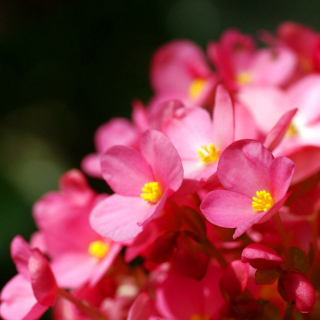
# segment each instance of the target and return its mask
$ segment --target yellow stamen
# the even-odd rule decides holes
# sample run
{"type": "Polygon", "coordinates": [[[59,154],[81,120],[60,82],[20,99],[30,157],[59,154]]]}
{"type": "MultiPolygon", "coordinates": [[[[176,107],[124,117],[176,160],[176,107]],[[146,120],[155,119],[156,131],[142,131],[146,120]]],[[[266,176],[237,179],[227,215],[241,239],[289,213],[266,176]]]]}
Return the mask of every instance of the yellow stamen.
{"type": "Polygon", "coordinates": [[[149,182],[151,183],[146,183],[142,189],[143,193],[142,192],[140,196],[146,201],[150,201],[149,202],[155,203],[159,201],[162,195],[158,182],[149,182]]]}
{"type": "Polygon", "coordinates": [[[289,126],[289,128],[287,130],[286,135],[290,138],[296,137],[299,133],[299,132],[295,125],[291,123],[289,126]]]}
{"type": "Polygon", "coordinates": [[[95,257],[100,259],[104,258],[107,254],[110,248],[110,245],[100,240],[98,240],[90,243],[88,250],[89,254],[95,257]]]}
{"type": "Polygon", "coordinates": [[[206,82],[206,80],[202,78],[198,78],[194,80],[193,80],[189,88],[189,96],[193,99],[198,99],[203,90],[205,86],[206,82]]]}
{"type": "Polygon", "coordinates": [[[255,201],[252,202],[252,206],[254,210],[258,212],[263,211],[267,211],[272,207],[274,203],[271,194],[264,190],[262,191],[257,191],[256,193],[257,197],[256,197],[251,198],[255,201]]]}
{"type": "Polygon", "coordinates": [[[192,320],[208,320],[210,319],[209,315],[203,315],[195,314],[189,319],[192,320]]]}
{"type": "Polygon", "coordinates": [[[219,149],[216,149],[214,145],[215,144],[209,143],[211,144],[201,146],[197,151],[200,161],[207,164],[213,163],[218,159],[219,153],[219,149]]]}
{"type": "Polygon", "coordinates": [[[250,83],[252,80],[252,76],[247,72],[242,72],[238,74],[237,74],[236,78],[236,82],[241,85],[245,85],[250,83]]]}

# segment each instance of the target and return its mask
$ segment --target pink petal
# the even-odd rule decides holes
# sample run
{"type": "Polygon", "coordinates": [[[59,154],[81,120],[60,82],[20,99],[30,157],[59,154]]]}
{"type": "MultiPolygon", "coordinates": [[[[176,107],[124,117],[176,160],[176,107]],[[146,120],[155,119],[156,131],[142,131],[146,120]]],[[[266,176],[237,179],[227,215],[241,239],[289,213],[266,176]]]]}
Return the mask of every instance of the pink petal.
{"type": "Polygon", "coordinates": [[[219,85],[216,90],[215,103],[213,114],[213,143],[220,148],[221,151],[234,141],[234,134],[235,124],[233,104],[230,95],[222,85],[219,85]]]}
{"type": "Polygon", "coordinates": [[[136,299],[130,308],[128,314],[127,320],[148,320],[152,310],[152,301],[148,294],[144,292],[142,292],[136,299]]]}
{"type": "Polygon", "coordinates": [[[262,244],[253,243],[247,246],[242,252],[241,259],[244,263],[248,262],[253,268],[260,269],[271,269],[276,267],[286,262],[275,250],[262,244]]]}
{"type": "Polygon", "coordinates": [[[288,158],[284,157],[279,157],[274,159],[270,167],[271,192],[273,199],[275,202],[284,197],[290,185],[294,173],[295,165],[293,161],[288,158]]]}
{"type": "Polygon", "coordinates": [[[3,319],[10,320],[32,320],[40,318],[43,313],[49,308],[42,305],[34,297],[30,281],[26,280],[22,275],[18,274],[9,281],[4,287],[1,292],[0,300],[1,298],[0,314],[3,319]]]}
{"type": "Polygon", "coordinates": [[[112,189],[117,193],[127,196],[140,196],[141,192],[141,188],[143,188],[146,183],[156,181],[150,166],[142,155],[136,150],[132,148],[124,146],[114,146],[107,151],[101,158],[101,164],[103,176],[112,189]]]}
{"type": "Polygon", "coordinates": [[[252,140],[240,140],[233,143],[227,148],[225,150],[220,157],[217,173],[221,184],[228,190],[242,194],[250,198],[250,199],[259,191],[265,190],[270,193],[270,184],[269,169],[273,159],[273,155],[259,142],[252,140]]]}
{"type": "Polygon", "coordinates": [[[232,298],[241,295],[246,288],[249,276],[249,266],[245,264],[240,260],[235,260],[228,264],[228,265],[224,271],[224,273],[222,277],[221,282],[222,287],[228,295],[232,298]]]}
{"type": "Polygon", "coordinates": [[[54,305],[57,295],[58,291],[58,287],[50,266],[48,261],[38,249],[34,249],[28,263],[32,287],[34,294],[36,298],[41,304],[49,307],[54,305]]]}
{"type": "Polygon", "coordinates": [[[22,237],[18,235],[12,240],[11,245],[11,255],[12,259],[16,265],[16,267],[19,273],[23,275],[26,279],[29,279],[30,275],[29,276],[28,262],[32,252],[29,245],[22,237]]]}
{"type": "Polygon", "coordinates": [[[212,224],[223,227],[229,228],[233,228],[237,227],[249,219],[253,217],[257,214],[252,207],[252,199],[240,194],[226,190],[215,190],[208,193],[204,198],[200,206],[200,209],[203,214],[212,224]]]}
{"type": "Polygon", "coordinates": [[[283,278],[283,285],[288,297],[289,301],[295,303],[295,308],[302,313],[307,313],[311,312],[315,303],[316,298],[315,291],[312,285],[302,274],[298,273],[293,273],[285,272],[283,278]]]}
{"type": "Polygon", "coordinates": [[[115,194],[114,194],[98,204],[91,213],[90,218],[90,223],[93,229],[102,236],[115,241],[121,241],[128,240],[133,238],[142,231],[142,226],[138,226],[138,222],[142,222],[152,215],[156,209],[157,204],[151,204],[145,201],[140,197],[127,197],[115,194]]]}
{"type": "Polygon", "coordinates": [[[268,133],[277,122],[281,115],[293,107],[291,103],[290,105],[286,94],[278,88],[270,86],[265,86],[251,85],[243,87],[239,93],[239,98],[240,102],[244,104],[248,109],[253,116],[260,130],[264,133],[268,133]]]}
{"type": "Polygon", "coordinates": [[[187,113],[180,118],[172,118],[167,125],[165,129],[165,132],[177,150],[182,160],[193,160],[197,162],[202,166],[198,156],[197,150],[203,145],[206,145],[210,143],[214,143],[213,136],[213,127],[211,118],[209,112],[202,108],[197,107],[189,109],[187,113]]]}
{"type": "Polygon", "coordinates": [[[141,137],[140,144],[140,149],[142,154],[151,166],[154,176],[157,182],[159,182],[163,189],[169,188],[173,191],[176,191],[180,187],[183,180],[183,169],[181,161],[177,151],[174,147],[170,140],[162,133],[158,131],[153,130],[149,130],[144,133],[141,137]]]}
{"type": "Polygon", "coordinates": [[[52,263],[52,269],[56,277],[56,279],[60,287],[74,289],[79,288],[88,282],[89,279],[92,275],[94,269],[98,262],[98,259],[89,255],[88,253],[77,253],[71,252],[69,253],[63,254],[54,259],[52,263]]]}
{"type": "Polygon", "coordinates": [[[89,175],[93,177],[100,178],[102,178],[101,163],[101,156],[100,154],[92,153],[84,157],[81,162],[81,167],[84,172],[89,175]]]}
{"type": "Polygon", "coordinates": [[[293,109],[285,113],[267,135],[264,144],[265,147],[272,152],[278,145],[281,141],[285,135],[293,118],[297,111],[297,109],[293,109]]]}

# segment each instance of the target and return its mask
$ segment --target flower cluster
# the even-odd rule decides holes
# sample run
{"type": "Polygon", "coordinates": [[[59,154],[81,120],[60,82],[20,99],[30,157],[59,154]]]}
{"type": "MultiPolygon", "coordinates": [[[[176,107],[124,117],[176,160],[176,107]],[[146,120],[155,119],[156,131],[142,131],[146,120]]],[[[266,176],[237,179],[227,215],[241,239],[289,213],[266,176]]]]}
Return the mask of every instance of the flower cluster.
{"type": "Polygon", "coordinates": [[[96,152],[86,156],[81,163],[82,170],[88,175],[105,181],[114,194],[99,194],[90,187],[83,173],[73,169],[61,177],[59,190],[46,194],[34,205],[33,214],[38,230],[28,243],[18,235],[12,240],[11,255],[19,273],[1,290],[0,316],[7,320],[37,320],[49,307],[53,307],[52,318],[58,320],[149,320],[290,319],[319,319],[320,302],[316,298],[320,291],[319,211],[320,201],[320,34],[302,25],[288,22],[280,25],[275,35],[263,31],[259,36],[266,46],[257,49],[253,38],[234,29],[226,30],[219,40],[210,42],[205,53],[194,43],[184,40],[173,41],[160,47],[153,56],[150,69],[151,83],[154,93],[147,105],[137,100],[133,101],[132,119],[115,118],[100,126],[95,135],[96,152]]]}

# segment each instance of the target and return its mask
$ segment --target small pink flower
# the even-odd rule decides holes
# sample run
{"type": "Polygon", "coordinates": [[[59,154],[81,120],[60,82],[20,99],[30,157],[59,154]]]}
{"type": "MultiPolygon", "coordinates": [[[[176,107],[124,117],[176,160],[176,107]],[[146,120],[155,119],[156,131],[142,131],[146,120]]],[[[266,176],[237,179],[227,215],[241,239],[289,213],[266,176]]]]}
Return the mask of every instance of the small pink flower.
{"type": "Polygon", "coordinates": [[[166,136],[159,131],[149,130],[142,135],[140,142],[140,153],[134,149],[123,146],[116,146],[109,149],[102,157],[102,170],[104,178],[110,186],[116,193],[99,203],[93,210],[90,217],[90,222],[93,229],[103,236],[116,241],[121,241],[134,238],[138,233],[142,231],[143,225],[160,214],[163,208],[167,198],[171,196],[181,185],[183,178],[183,171],[180,158],[175,148],[166,136]]]}
{"type": "Polygon", "coordinates": [[[254,224],[264,222],[278,212],[288,198],[287,192],[292,178],[295,166],[293,162],[287,158],[283,157],[274,158],[272,154],[259,142],[252,140],[239,140],[230,145],[222,154],[219,162],[217,174],[222,186],[227,190],[215,190],[207,194],[202,201],[200,208],[205,217],[212,223],[219,226],[229,228],[237,228],[233,236],[235,238],[239,237],[254,224]]]}

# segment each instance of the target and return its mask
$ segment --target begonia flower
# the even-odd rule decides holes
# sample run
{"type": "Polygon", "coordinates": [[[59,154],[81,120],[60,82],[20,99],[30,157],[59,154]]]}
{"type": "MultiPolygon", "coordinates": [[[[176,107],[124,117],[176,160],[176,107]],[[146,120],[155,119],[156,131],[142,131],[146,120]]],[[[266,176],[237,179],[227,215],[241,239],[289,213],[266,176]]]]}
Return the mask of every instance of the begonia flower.
{"type": "Polygon", "coordinates": [[[151,102],[151,109],[162,101],[174,99],[178,99],[191,106],[198,105],[203,105],[207,102],[216,83],[216,78],[214,74],[210,69],[208,65],[204,54],[200,47],[190,41],[182,40],[170,42],[164,45],[157,50],[152,58],[150,70],[151,79],[151,83],[156,95],[151,102]]]}
{"type": "Polygon", "coordinates": [[[93,207],[100,201],[106,198],[106,195],[99,195],[90,188],[85,178],[81,172],[77,170],[70,170],[61,177],[60,182],[60,190],[47,193],[39,200],[35,203],[33,211],[36,222],[40,229],[39,236],[42,237],[48,256],[52,259],[52,269],[53,269],[60,287],[67,288],[79,288],[89,281],[91,285],[96,284],[103,276],[121,249],[123,245],[102,237],[93,230],[89,224],[89,215],[93,207]],[[79,233],[81,236],[79,240],[79,233]]]}
{"type": "Polygon", "coordinates": [[[206,180],[216,172],[220,156],[223,151],[230,143],[234,141],[234,113],[232,101],[230,95],[222,86],[218,86],[216,91],[215,104],[213,112],[213,119],[211,119],[209,112],[202,108],[197,107],[187,110],[185,115],[178,118],[173,118],[169,120],[164,130],[165,132],[176,148],[181,158],[184,170],[184,177],[188,179],[206,180]]]}
{"type": "Polygon", "coordinates": [[[219,226],[229,228],[237,228],[233,236],[235,238],[240,236],[256,223],[261,223],[267,220],[277,213],[284,204],[288,197],[287,191],[289,187],[293,174],[295,166],[293,162],[288,158],[282,157],[275,158],[261,143],[253,140],[239,140],[230,145],[223,153],[220,158],[217,173],[219,179],[222,185],[226,190],[215,190],[208,193],[204,198],[200,206],[200,208],[205,217],[212,223],[219,226]]]}
{"type": "Polygon", "coordinates": [[[116,193],[99,203],[93,210],[90,217],[90,222],[93,229],[103,236],[116,241],[121,241],[134,238],[143,229],[143,225],[160,214],[166,201],[181,185],[183,178],[183,171],[180,158],[175,148],[166,136],[158,131],[150,130],[141,135],[140,146],[141,153],[131,148],[123,146],[116,146],[109,149],[102,157],[102,170],[104,178],[110,186],[116,193]]]}

